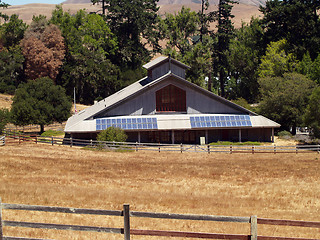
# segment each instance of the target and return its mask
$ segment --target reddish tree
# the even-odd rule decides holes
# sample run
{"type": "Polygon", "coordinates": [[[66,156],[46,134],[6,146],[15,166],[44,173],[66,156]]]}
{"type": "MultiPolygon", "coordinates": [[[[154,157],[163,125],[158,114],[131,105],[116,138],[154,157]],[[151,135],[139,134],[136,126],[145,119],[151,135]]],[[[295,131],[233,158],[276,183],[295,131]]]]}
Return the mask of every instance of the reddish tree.
{"type": "Polygon", "coordinates": [[[55,80],[58,74],[64,58],[65,54],[65,47],[64,40],[58,27],[54,25],[48,25],[43,32],[39,32],[35,33],[29,32],[21,42],[22,51],[25,58],[25,72],[26,76],[30,79],[35,79],[47,76],[54,80],[55,80]]]}

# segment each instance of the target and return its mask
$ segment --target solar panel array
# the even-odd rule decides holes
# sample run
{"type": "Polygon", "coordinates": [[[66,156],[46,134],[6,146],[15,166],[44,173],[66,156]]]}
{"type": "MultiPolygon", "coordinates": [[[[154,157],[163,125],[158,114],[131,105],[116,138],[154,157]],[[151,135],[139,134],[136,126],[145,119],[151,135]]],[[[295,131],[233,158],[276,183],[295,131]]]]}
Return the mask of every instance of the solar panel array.
{"type": "Polygon", "coordinates": [[[104,118],[96,119],[96,130],[103,130],[108,128],[112,126],[126,130],[133,130],[140,129],[138,130],[144,129],[142,130],[154,129],[158,129],[157,119],[155,118],[146,118],[138,117],[134,118],[133,117],[129,118],[104,118]]]}
{"type": "Polygon", "coordinates": [[[211,128],[232,127],[251,127],[252,125],[249,115],[220,115],[218,116],[194,116],[190,117],[190,121],[192,129],[193,128],[211,128]]]}

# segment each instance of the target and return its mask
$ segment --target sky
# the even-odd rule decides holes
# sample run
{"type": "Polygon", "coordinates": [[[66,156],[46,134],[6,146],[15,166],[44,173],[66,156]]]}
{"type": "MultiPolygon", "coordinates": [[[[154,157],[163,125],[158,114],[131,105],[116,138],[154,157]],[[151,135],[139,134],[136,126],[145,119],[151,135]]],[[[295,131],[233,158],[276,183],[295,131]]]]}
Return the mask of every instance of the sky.
{"type": "Polygon", "coordinates": [[[40,3],[55,4],[59,4],[65,1],[66,0],[2,0],[0,1],[11,5],[21,5],[33,3],[40,3]]]}

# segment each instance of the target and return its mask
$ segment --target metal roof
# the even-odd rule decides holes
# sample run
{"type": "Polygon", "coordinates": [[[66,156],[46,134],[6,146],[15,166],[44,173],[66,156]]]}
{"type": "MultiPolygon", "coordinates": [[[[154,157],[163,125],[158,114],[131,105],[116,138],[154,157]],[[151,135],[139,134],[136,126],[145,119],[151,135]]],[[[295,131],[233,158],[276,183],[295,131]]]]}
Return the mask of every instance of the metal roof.
{"type": "Polygon", "coordinates": [[[157,58],[142,66],[147,69],[147,70],[152,69],[164,63],[169,61],[170,59],[171,63],[173,63],[179,66],[180,66],[185,69],[190,69],[190,67],[172,58],[164,56],[161,56],[157,58]]]}

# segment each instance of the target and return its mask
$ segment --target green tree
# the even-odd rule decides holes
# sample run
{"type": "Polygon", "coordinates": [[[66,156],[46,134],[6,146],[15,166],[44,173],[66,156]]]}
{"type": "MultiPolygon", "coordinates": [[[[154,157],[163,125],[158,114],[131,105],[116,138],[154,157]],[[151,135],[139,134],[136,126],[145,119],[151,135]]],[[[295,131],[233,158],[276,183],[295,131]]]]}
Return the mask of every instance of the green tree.
{"type": "Polygon", "coordinates": [[[0,52],[0,92],[3,93],[14,94],[15,89],[17,88],[20,83],[24,80],[23,69],[24,58],[22,54],[21,50],[19,46],[15,46],[17,47],[11,47],[9,50],[5,49],[1,51],[0,52]]]}
{"type": "Polygon", "coordinates": [[[127,140],[127,136],[124,131],[124,130],[112,126],[100,132],[97,136],[97,140],[100,141],[104,141],[113,142],[111,141],[118,142],[124,142],[127,140]]]}
{"type": "MultiPolygon", "coordinates": [[[[108,12],[106,18],[111,30],[117,37],[119,44],[119,64],[128,66],[133,69],[135,69],[150,59],[150,52],[147,48],[148,43],[152,49],[158,50],[159,48],[156,28],[155,27],[159,19],[157,12],[159,8],[157,5],[158,0],[137,0],[133,2],[130,0],[120,0],[116,1],[112,0],[104,0],[105,8],[108,12]]],[[[95,3],[95,0],[91,1],[95,3]]]]}
{"type": "Polygon", "coordinates": [[[261,63],[259,67],[259,71],[258,73],[260,78],[266,77],[271,76],[269,77],[283,76],[284,73],[291,72],[295,71],[298,67],[298,63],[295,57],[292,53],[288,53],[287,48],[287,40],[283,39],[276,42],[272,42],[268,45],[265,56],[262,56],[261,63]]]}
{"type": "Polygon", "coordinates": [[[182,56],[189,52],[192,48],[193,43],[195,42],[194,39],[199,37],[198,28],[199,30],[200,20],[198,14],[195,12],[190,10],[190,8],[186,8],[183,6],[177,14],[173,14],[167,13],[162,21],[163,21],[162,28],[163,34],[164,32],[164,37],[167,41],[166,48],[171,50],[177,49],[182,56]]]}
{"type": "Polygon", "coordinates": [[[318,87],[314,89],[310,97],[309,102],[307,107],[306,112],[304,116],[304,122],[306,126],[308,126],[312,133],[314,137],[319,138],[320,138],[320,87],[318,87]]]}
{"type": "Polygon", "coordinates": [[[262,99],[259,106],[261,114],[281,124],[281,129],[289,131],[291,128],[294,135],[296,127],[303,122],[303,115],[307,105],[309,97],[315,85],[313,81],[298,73],[284,73],[282,77],[278,76],[276,77],[268,76],[263,78],[259,78],[259,82],[262,99]]]}
{"type": "Polygon", "coordinates": [[[44,126],[50,124],[54,122],[62,122],[67,120],[70,115],[71,105],[72,105],[70,99],[67,98],[65,91],[61,86],[56,86],[53,81],[49,78],[40,78],[35,80],[20,84],[14,96],[11,111],[12,121],[17,125],[22,126],[32,124],[39,124],[41,128],[41,132],[45,131],[44,130],[44,126]]]}
{"type": "Polygon", "coordinates": [[[7,48],[18,45],[23,38],[25,32],[27,28],[27,26],[22,20],[18,18],[18,15],[14,14],[10,16],[9,21],[2,24],[0,32],[1,34],[1,40],[5,48],[6,47],[7,48]]]}
{"type": "Polygon", "coordinates": [[[10,113],[8,109],[0,109],[0,133],[1,135],[7,123],[9,122],[10,118],[10,113]]]}
{"type": "Polygon", "coordinates": [[[68,95],[73,96],[74,87],[76,90],[76,95],[80,102],[86,104],[92,104],[96,98],[105,98],[118,90],[123,86],[121,76],[119,69],[112,61],[116,57],[118,49],[117,40],[105,21],[102,16],[94,14],[88,14],[82,10],[78,11],[73,17],[68,13],[63,11],[60,5],[53,12],[51,22],[59,26],[65,39],[67,50],[65,61],[60,74],[57,79],[57,84],[61,85],[65,87],[68,95]]]}
{"type": "Polygon", "coordinates": [[[228,54],[230,41],[234,35],[234,27],[232,21],[234,17],[231,13],[233,5],[237,1],[228,0],[219,0],[218,9],[216,13],[216,17],[218,22],[217,27],[217,31],[215,35],[217,39],[214,53],[213,64],[213,68],[216,76],[218,77],[220,85],[220,95],[225,98],[225,86],[227,82],[228,77],[229,65],[227,56],[228,54]]]}
{"type": "Polygon", "coordinates": [[[258,78],[258,68],[260,64],[260,57],[264,54],[263,47],[263,30],[257,18],[252,18],[250,24],[242,23],[241,27],[235,31],[235,38],[231,39],[230,43],[228,60],[230,65],[230,77],[235,80],[235,84],[233,88],[232,87],[233,92],[228,94],[229,98],[231,97],[232,99],[243,98],[252,103],[256,101],[258,97],[259,93],[258,78]]]}
{"type": "Polygon", "coordinates": [[[313,60],[318,54],[318,50],[320,46],[320,21],[318,11],[320,8],[320,1],[308,0],[300,1],[302,0],[271,0],[266,2],[266,6],[261,6],[260,10],[264,15],[262,23],[265,28],[266,33],[265,35],[267,43],[277,41],[282,39],[286,39],[290,47],[289,49],[297,56],[298,60],[301,60],[304,54],[308,51],[313,60]]]}
{"type": "MultiPolygon", "coordinates": [[[[6,8],[10,5],[8,4],[7,4],[0,0],[0,8],[6,8]]],[[[9,19],[8,15],[4,14],[0,12],[0,18],[4,18],[2,19],[7,20],[9,19]]]]}

